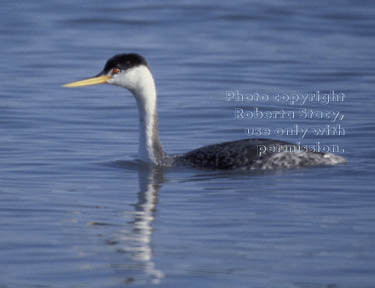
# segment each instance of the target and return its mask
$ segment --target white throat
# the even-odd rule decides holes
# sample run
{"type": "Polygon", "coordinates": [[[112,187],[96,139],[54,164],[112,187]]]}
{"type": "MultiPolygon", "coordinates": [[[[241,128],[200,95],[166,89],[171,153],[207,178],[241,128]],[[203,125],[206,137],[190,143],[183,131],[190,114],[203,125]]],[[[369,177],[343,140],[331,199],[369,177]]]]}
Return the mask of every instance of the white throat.
{"type": "Polygon", "coordinates": [[[155,83],[152,75],[148,67],[142,65],[126,71],[122,81],[127,82],[119,84],[129,89],[135,96],[138,108],[139,116],[139,148],[138,155],[140,160],[153,163],[157,165],[161,164],[166,155],[163,150],[160,141],[158,131],[157,102],[157,97],[155,83]]]}

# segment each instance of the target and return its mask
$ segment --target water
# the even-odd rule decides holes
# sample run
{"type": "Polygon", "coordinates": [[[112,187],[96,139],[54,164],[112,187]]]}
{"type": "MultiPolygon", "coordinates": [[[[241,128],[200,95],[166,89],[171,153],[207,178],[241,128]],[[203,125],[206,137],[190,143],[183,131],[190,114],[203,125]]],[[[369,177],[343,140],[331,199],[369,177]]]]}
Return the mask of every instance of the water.
{"type": "Polygon", "coordinates": [[[374,150],[374,20],[375,7],[371,1],[244,1],[230,2],[169,1],[128,3],[121,1],[70,1],[14,1],[2,5],[0,21],[1,56],[0,123],[0,232],[0,287],[123,287],[127,286],[196,287],[374,287],[375,276],[374,150]],[[246,137],[245,127],[287,128],[296,123],[311,128],[331,123],[327,120],[295,119],[267,119],[234,120],[234,108],[239,107],[272,110],[305,108],[319,110],[340,111],[345,117],[339,123],[345,128],[346,136],[271,136],[275,138],[306,144],[320,141],[327,145],[340,145],[340,153],[349,160],[348,165],[255,174],[187,169],[150,169],[135,161],[137,150],[137,113],[134,99],[129,93],[115,87],[99,86],[76,89],[61,89],[62,84],[95,75],[113,54],[131,51],[141,53],[147,58],[156,78],[159,96],[160,133],[165,150],[171,153],[184,152],[202,145],[246,137]],[[225,100],[226,90],[247,93],[308,93],[334,90],[345,94],[345,101],[325,105],[314,102],[301,106],[273,102],[241,103],[225,100]]]}

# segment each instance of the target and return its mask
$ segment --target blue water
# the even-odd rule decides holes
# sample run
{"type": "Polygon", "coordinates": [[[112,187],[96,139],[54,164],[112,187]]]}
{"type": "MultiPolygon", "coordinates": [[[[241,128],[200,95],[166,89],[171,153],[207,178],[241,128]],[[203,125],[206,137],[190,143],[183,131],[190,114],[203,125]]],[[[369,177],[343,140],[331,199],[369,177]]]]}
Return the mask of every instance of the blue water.
{"type": "Polygon", "coordinates": [[[285,287],[289,288],[344,287],[375,287],[375,235],[374,146],[375,8],[372,1],[310,1],[284,0],[219,2],[177,1],[10,1],[2,5],[0,12],[0,53],[0,287],[151,287],[285,287]],[[245,138],[245,129],[250,127],[287,128],[295,124],[311,128],[328,124],[342,124],[346,135],[306,137],[275,135],[269,137],[307,144],[320,141],[326,145],[340,145],[339,154],[349,159],[347,165],[252,174],[246,173],[189,169],[152,169],[137,162],[138,121],[135,102],[129,91],[104,85],[72,89],[61,88],[62,84],[98,74],[107,59],[116,53],[139,52],[146,57],[156,79],[159,97],[160,134],[165,150],[171,153],[184,152],[206,144],[245,138]],[[325,105],[313,101],[301,106],[269,101],[263,103],[226,101],[226,91],[267,94],[328,92],[333,90],[345,94],[345,100],[325,105]],[[340,111],[345,117],[335,123],[322,119],[258,119],[234,120],[235,107],[247,109],[280,110],[314,109],[318,111],[340,111]]]}

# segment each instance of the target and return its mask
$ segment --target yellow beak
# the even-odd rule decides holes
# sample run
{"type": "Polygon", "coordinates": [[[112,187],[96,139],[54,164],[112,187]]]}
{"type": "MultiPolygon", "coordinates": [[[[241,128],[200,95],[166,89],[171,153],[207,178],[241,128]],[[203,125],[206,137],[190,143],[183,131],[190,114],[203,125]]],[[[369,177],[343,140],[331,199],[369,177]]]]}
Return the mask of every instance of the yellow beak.
{"type": "Polygon", "coordinates": [[[76,87],[87,86],[92,85],[108,83],[106,82],[113,76],[109,76],[105,75],[104,76],[100,76],[83,80],[70,83],[63,85],[63,87],[76,87]]]}

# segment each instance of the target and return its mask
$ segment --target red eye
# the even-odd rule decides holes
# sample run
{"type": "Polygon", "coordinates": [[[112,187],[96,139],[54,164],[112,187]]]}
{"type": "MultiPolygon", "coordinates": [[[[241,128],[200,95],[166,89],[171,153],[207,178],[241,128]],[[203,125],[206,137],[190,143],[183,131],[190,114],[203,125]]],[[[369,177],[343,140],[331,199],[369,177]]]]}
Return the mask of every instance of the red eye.
{"type": "Polygon", "coordinates": [[[113,68],[112,71],[112,75],[116,74],[120,72],[120,69],[116,68],[113,68]]]}

